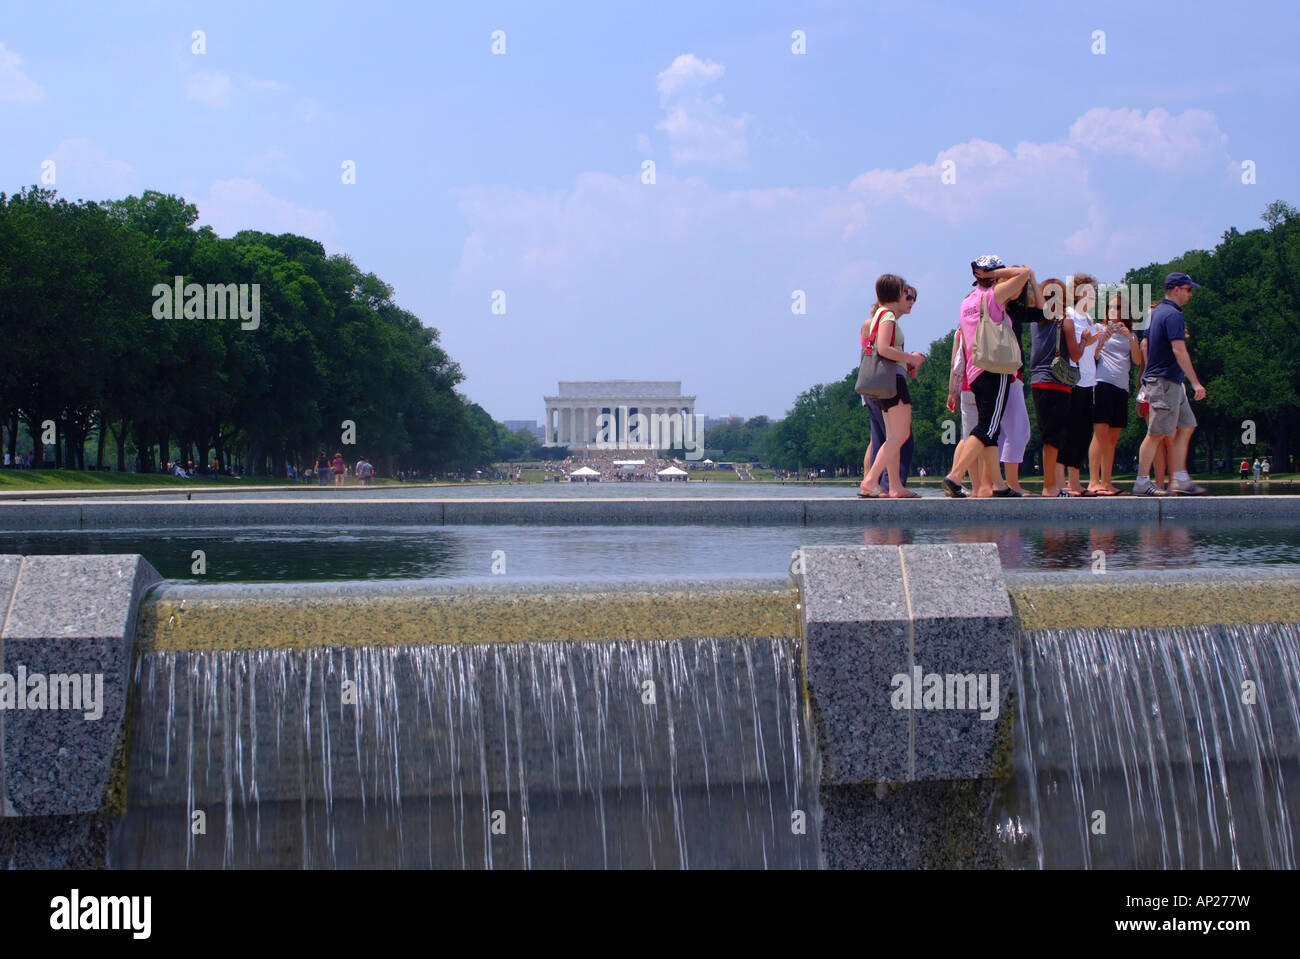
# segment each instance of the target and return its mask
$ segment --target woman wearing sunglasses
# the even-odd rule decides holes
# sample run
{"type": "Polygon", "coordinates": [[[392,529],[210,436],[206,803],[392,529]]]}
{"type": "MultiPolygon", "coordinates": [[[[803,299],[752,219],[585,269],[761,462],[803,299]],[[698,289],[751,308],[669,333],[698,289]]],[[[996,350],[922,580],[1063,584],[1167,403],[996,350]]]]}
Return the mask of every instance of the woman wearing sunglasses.
{"type": "MultiPolygon", "coordinates": [[[[914,376],[925,359],[924,354],[902,352],[903,336],[897,320],[911,310],[916,294],[901,277],[887,273],[876,281],[877,304],[860,332],[864,350],[870,343],[882,359],[895,362],[897,367],[895,396],[883,400],[868,399],[867,405],[877,404],[883,419],[885,436],[872,463],[865,473],[859,492],[860,497],[916,498],[919,494],[906,489],[906,474],[901,468],[901,449],[911,438],[912,406],[906,379],[914,376]],[[881,477],[888,471],[890,488],[887,492],[881,487],[881,477]]],[[[876,449],[876,438],[873,431],[872,449],[876,449]]]]}

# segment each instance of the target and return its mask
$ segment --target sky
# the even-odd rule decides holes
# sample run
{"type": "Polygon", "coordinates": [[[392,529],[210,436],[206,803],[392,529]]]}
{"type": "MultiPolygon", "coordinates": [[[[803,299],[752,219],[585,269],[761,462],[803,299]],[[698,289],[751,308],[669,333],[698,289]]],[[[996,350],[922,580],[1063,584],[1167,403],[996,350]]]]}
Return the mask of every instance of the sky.
{"type": "Polygon", "coordinates": [[[150,189],[186,196],[221,236],[247,229],[306,234],[391,284],[398,304],[421,317],[467,376],[460,389],[497,419],[539,420],[559,380],[676,379],[705,415],[783,416],[800,392],[857,367],[857,336],[880,273],[901,273],[920,293],[904,328],[909,348],[922,349],[954,327],[972,259],[986,252],[1033,266],[1040,278],[1084,271],[1117,282],[1127,270],[1213,246],[1228,228],[1253,229],[1269,201],[1299,202],[1300,13],[1292,3],[1069,3],[632,2],[408,3],[384,2],[59,3],[7,0],[0,21],[0,191],[12,193],[54,172],[54,188],[69,199],[111,199],[150,189]]]}

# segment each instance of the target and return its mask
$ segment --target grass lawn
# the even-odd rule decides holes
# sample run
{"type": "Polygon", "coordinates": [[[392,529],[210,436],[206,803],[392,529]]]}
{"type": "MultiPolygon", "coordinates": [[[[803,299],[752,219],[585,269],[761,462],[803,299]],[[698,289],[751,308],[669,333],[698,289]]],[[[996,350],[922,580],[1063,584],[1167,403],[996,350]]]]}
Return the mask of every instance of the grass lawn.
{"type": "Polygon", "coordinates": [[[94,489],[215,486],[287,485],[287,480],[276,480],[266,477],[237,479],[230,477],[205,477],[201,479],[183,479],[172,475],[159,473],[124,473],[112,471],[19,469],[0,470],[0,490],[39,490],[94,489]]]}
{"type": "MultiPolygon", "coordinates": [[[[81,490],[100,490],[146,488],[165,488],[192,489],[198,487],[217,487],[244,488],[252,486],[266,486],[290,488],[316,487],[316,483],[296,483],[283,478],[263,476],[237,478],[226,476],[208,476],[189,479],[161,473],[125,473],[110,471],[0,469],[0,491],[81,490]]],[[[375,479],[371,485],[404,485],[390,479],[375,479]]],[[[356,478],[349,478],[347,486],[358,486],[356,478]]]]}

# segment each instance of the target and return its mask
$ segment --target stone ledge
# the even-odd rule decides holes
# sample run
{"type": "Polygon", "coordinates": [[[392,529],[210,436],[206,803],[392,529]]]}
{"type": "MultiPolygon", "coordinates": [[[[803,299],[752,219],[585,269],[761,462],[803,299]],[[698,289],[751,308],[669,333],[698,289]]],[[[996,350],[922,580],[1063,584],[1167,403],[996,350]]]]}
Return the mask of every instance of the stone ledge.
{"type": "Polygon", "coordinates": [[[1300,622],[1300,569],[1246,568],[1234,569],[1155,571],[1019,573],[1007,574],[1007,589],[1015,612],[1017,629],[1026,630],[1081,628],[1146,628],[1268,622],[1300,622]],[[1097,601],[1100,594],[1106,597],[1104,604],[1097,601]]]}
{"type": "Polygon", "coordinates": [[[288,648],[526,642],[540,640],[665,640],[710,637],[795,638],[798,634],[797,589],[784,579],[675,581],[671,580],[614,584],[562,584],[451,586],[439,582],[192,586],[167,584],[152,591],[141,605],[139,643],[141,650],[288,648]]]}
{"type": "Polygon", "coordinates": [[[162,578],[137,554],[91,556],[35,556],[22,559],[0,639],[0,673],[13,702],[0,711],[0,764],[3,768],[0,814],[8,816],[44,816],[93,813],[105,806],[110,788],[110,774],[121,737],[128,699],[139,595],[162,578]]]}
{"type": "Polygon", "coordinates": [[[0,502],[0,530],[168,529],[339,524],[374,525],[447,524],[516,525],[693,525],[804,526],[857,524],[901,527],[960,526],[1013,522],[1029,526],[1058,523],[1143,524],[1299,524],[1296,499],[1288,496],[1234,496],[1164,499],[1138,497],[1095,499],[981,499],[859,500],[849,489],[843,498],[729,497],[598,497],[589,498],[495,497],[455,498],[393,497],[320,498],[309,495],[234,499],[204,498],[107,502],[95,497],[47,502],[0,502]]]}

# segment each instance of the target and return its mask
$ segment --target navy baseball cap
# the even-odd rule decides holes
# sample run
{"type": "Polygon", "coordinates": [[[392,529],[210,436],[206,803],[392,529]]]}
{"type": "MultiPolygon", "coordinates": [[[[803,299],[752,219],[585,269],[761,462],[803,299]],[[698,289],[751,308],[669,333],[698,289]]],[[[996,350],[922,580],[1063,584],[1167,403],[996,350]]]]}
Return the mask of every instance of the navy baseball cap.
{"type": "Polygon", "coordinates": [[[1174,272],[1167,275],[1165,279],[1165,288],[1170,289],[1182,286],[1188,286],[1194,289],[1200,288],[1200,285],[1192,281],[1190,277],[1186,274],[1181,272],[1174,272]]]}

